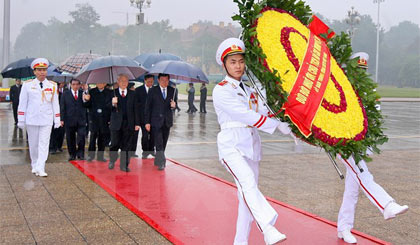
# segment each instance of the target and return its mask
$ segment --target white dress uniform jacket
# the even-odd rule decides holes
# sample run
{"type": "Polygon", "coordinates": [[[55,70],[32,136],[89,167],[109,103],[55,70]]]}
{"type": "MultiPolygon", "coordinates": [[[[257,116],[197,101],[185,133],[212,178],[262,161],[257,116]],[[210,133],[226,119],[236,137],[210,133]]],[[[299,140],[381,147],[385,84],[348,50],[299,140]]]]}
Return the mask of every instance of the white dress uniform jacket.
{"type": "Polygon", "coordinates": [[[220,159],[227,155],[238,153],[247,158],[254,161],[261,161],[261,141],[258,132],[260,130],[272,134],[281,123],[277,120],[267,117],[268,112],[265,106],[258,100],[258,96],[248,87],[244,85],[245,91],[240,87],[240,82],[228,76],[226,76],[224,81],[218,84],[213,91],[213,102],[220,126],[221,130],[217,137],[218,150],[220,159]]]}
{"type": "Polygon", "coordinates": [[[39,80],[35,79],[30,82],[24,83],[21,90],[19,107],[18,108],[18,121],[23,122],[27,125],[40,126],[52,126],[53,124],[60,125],[60,110],[59,106],[57,85],[53,82],[49,81],[46,78],[43,82],[43,88],[41,89],[39,80]]]}
{"type": "Polygon", "coordinates": [[[42,83],[42,89],[39,80],[35,79],[33,81],[24,83],[21,90],[19,107],[18,108],[18,125],[26,125],[28,136],[29,148],[31,160],[32,172],[40,176],[48,176],[45,172],[45,163],[48,157],[48,151],[52,125],[54,123],[57,128],[60,124],[60,113],[57,88],[56,84],[45,79],[42,83]]]}

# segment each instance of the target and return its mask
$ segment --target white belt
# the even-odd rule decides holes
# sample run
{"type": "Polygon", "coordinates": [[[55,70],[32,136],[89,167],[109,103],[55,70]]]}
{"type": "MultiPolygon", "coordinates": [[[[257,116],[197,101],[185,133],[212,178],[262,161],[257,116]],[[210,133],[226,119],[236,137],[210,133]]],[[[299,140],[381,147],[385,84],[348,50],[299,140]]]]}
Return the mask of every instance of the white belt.
{"type": "Polygon", "coordinates": [[[220,125],[221,129],[222,130],[232,128],[252,128],[251,126],[238,122],[225,122],[220,125]]]}

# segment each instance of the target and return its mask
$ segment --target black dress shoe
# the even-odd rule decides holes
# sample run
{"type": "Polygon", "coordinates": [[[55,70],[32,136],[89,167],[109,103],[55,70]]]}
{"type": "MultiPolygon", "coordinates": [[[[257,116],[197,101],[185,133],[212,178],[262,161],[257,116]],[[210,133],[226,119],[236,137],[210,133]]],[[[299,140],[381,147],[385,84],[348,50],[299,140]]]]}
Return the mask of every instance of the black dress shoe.
{"type": "Polygon", "coordinates": [[[88,157],[87,160],[88,162],[92,162],[93,158],[94,157],[88,157]]]}
{"type": "Polygon", "coordinates": [[[126,168],[120,168],[120,170],[126,172],[130,172],[131,171],[128,167],[126,168]]]}
{"type": "Polygon", "coordinates": [[[114,168],[114,164],[116,163],[110,161],[108,167],[109,169],[113,169],[114,168]]]}
{"type": "Polygon", "coordinates": [[[107,162],[107,159],[103,158],[98,158],[97,161],[103,162],[107,162]]]}
{"type": "Polygon", "coordinates": [[[139,156],[137,154],[133,154],[132,157],[138,158],[139,156]]]}
{"type": "Polygon", "coordinates": [[[84,160],[86,159],[82,156],[78,156],[76,157],[80,160],[84,160]]]}
{"type": "Polygon", "coordinates": [[[56,150],[59,152],[63,152],[63,150],[64,149],[60,148],[56,150]]]}
{"type": "Polygon", "coordinates": [[[74,156],[70,156],[68,159],[68,161],[72,161],[76,159],[74,156]]]}
{"type": "Polygon", "coordinates": [[[149,154],[147,154],[143,153],[142,155],[142,159],[147,159],[147,158],[149,154]]]}
{"type": "Polygon", "coordinates": [[[164,171],[165,167],[166,166],[162,165],[158,167],[158,170],[162,171],[163,169],[164,171]]]}

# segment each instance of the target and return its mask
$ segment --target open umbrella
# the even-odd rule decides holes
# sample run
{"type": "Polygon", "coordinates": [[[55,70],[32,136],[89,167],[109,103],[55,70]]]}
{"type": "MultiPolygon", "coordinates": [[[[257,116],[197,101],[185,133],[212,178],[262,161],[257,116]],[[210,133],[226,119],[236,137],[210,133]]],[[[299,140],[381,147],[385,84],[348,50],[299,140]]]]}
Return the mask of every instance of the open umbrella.
{"type": "Polygon", "coordinates": [[[36,58],[24,58],[26,59],[21,59],[11,63],[4,68],[1,73],[4,79],[5,78],[9,78],[20,79],[29,77],[33,77],[35,76],[31,67],[31,65],[32,61],[36,58]]]}
{"type": "Polygon", "coordinates": [[[75,77],[82,82],[91,83],[108,83],[112,84],[117,80],[118,75],[122,74],[126,74],[131,81],[147,72],[147,70],[135,61],[125,56],[106,56],[95,59],[91,62],[83,67],[75,77]]]}
{"type": "Polygon", "coordinates": [[[166,53],[144,53],[146,54],[142,54],[134,58],[134,60],[138,62],[144,67],[148,69],[149,69],[155,65],[157,63],[161,61],[170,60],[180,61],[182,59],[181,58],[172,54],[166,53]]]}
{"type": "Polygon", "coordinates": [[[78,73],[83,66],[89,63],[95,59],[101,57],[101,55],[88,53],[80,53],[73,56],[68,57],[58,68],[58,71],[63,72],[67,72],[73,74],[74,74],[78,73]]]}
{"type": "Polygon", "coordinates": [[[208,79],[202,70],[195,66],[186,62],[182,61],[176,61],[171,60],[167,61],[162,61],[154,65],[149,71],[149,73],[154,74],[164,73],[170,75],[170,78],[175,80],[179,83],[182,82],[205,83],[209,83],[208,79]]]}
{"type": "Polygon", "coordinates": [[[71,81],[74,77],[74,75],[67,72],[63,72],[63,73],[56,75],[50,78],[47,79],[52,80],[59,83],[67,83],[71,81]]]}
{"type": "Polygon", "coordinates": [[[52,64],[47,68],[47,79],[51,80],[54,76],[62,75],[60,74],[62,73],[58,71],[56,66],[52,64]]]}

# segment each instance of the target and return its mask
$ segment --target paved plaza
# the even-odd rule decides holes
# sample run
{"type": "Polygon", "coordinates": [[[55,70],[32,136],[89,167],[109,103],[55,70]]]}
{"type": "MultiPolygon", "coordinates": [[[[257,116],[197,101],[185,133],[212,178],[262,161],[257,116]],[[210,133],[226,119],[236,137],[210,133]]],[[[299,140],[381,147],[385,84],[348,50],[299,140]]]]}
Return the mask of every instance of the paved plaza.
{"type": "MultiPolygon", "coordinates": [[[[25,134],[14,127],[10,104],[1,103],[0,108],[0,244],[151,244],[168,244],[169,242],[82,173],[67,161],[68,156],[66,152],[54,155],[50,155],[46,166],[47,178],[36,177],[30,173],[29,157],[25,134]]],[[[408,213],[386,222],[380,212],[361,193],[356,214],[355,229],[394,244],[420,244],[420,102],[382,102],[382,109],[385,119],[386,134],[390,137],[389,142],[380,147],[384,151],[379,155],[374,156],[374,161],[367,165],[377,181],[401,204],[410,205],[408,213]]],[[[265,195],[330,220],[336,222],[345,182],[340,180],[326,154],[318,149],[307,145],[296,145],[291,138],[277,132],[273,135],[262,133],[264,157],[260,169],[260,188],[265,195]]],[[[180,105],[182,111],[176,114],[167,149],[168,157],[215,176],[233,182],[232,178],[218,161],[216,138],[219,128],[212,104],[208,104],[208,114],[185,114],[187,106],[183,101],[180,105]]],[[[339,162],[340,170],[345,171],[344,166],[339,162]]],[[[278,222],[283,222],[280,216],[278,222]]]]}

